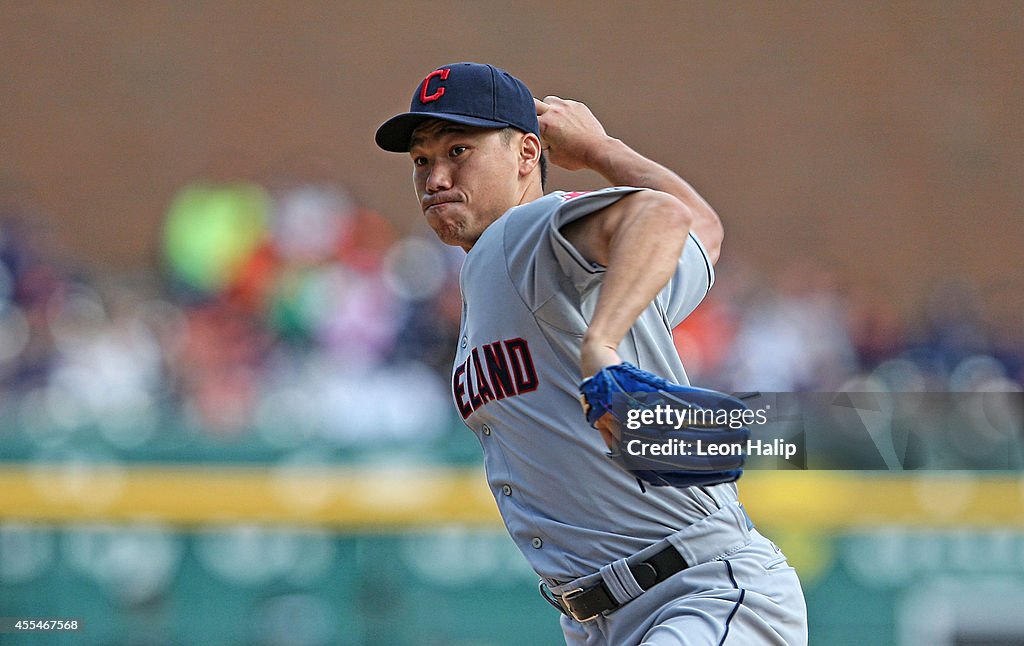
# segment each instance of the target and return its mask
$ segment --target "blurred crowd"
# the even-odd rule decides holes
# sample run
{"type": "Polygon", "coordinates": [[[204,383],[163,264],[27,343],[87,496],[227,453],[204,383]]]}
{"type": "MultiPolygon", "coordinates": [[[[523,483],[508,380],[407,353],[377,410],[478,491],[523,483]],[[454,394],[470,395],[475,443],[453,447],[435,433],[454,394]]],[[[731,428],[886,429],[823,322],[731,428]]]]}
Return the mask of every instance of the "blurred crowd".
{"type": "Polygon", "coordinates": [[[964,280],[939,280],[915,303],[898,302],[891,294],[870,291],[849,277],[845,282],[827,269],[802,261],[792,261],[773,273],[723,260],[716,269],[721,278],[704,301],[675,331],[676,346],[695,382],[733,391],[794,392],[827,392],[859,388],[895,392],[930,392],[1019,391],[1024,380],[1024,301],[1014,294],[1015,306],[1006,302],[985,302],[981,290],[964,280]]]}
{"type": "MultiPolygon", "coordinates": [[[[455,424],[447,384],[461,308],[457,279],[463,252],[442,246],[428,234],[401,236],[386,218],[358,203],[343,188],[329,182],[236,183],[200,182],[182,187],[169,206],[162,229],[160,268],[130,275],[86,273],[61,252],[46,218],[25,205],[6,205],[0,213],[0,420],[24,428],[99,429],[112,441],[127,447],[143,443],[170,417],[202,433],[225,436],[255,433],[286,446],[317,435],[345,444],[445,433],[455,424]]],[[[965,282],[940,284],[911,308],[843,281],[822,268],[794,262],[774,274],[725,259],[720,266],[718,283],[703,304],[675,331],[676,344],[694,384],[736,391],[832,391],[854,378],[871,378],[877,387],[897,391],[1019,390],[1024,380],[1024,329],[1019,315],[995,318],[978,290],[965,282]]]]}

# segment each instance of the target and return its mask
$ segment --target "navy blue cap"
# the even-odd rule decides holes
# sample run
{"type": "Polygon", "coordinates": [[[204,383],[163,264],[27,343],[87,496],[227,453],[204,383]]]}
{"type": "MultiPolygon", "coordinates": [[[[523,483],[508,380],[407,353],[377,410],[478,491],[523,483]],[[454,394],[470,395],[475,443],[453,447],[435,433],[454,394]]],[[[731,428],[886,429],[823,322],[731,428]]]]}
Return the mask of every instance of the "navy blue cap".
{"type": "Polygon", "coordinates": [[[532,94],[523,82],[501,69],[491,65],[463,62],[439,67],[426,76],[418,85],[411,101],[410,111],[395,116],[381,125],[374,136],[377,145],[388,152],[408,152],[412,132],[426,119],[439,119],[472,126],[491,128],[511,127],[540,136],[538,121],[532,94]]]}

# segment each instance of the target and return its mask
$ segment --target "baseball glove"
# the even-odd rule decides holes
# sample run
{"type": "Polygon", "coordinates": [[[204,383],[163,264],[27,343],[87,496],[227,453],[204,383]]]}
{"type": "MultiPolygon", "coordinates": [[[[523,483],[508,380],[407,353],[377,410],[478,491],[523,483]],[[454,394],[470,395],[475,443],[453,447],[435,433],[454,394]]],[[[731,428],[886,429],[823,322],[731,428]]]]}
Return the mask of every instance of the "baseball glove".
{"type": "Polygon", "coordinates": [[[615,439],[609,456],[637,478],[651,485],[683,487],[713,485],[737,480],[741,476],[753,413],[742,401],[730,395],[712,390],[679,385],[628,363],[621,363],[603,369],[580,384],[581,400],[587,420],[594,428],[607,415],[615,439]]]}

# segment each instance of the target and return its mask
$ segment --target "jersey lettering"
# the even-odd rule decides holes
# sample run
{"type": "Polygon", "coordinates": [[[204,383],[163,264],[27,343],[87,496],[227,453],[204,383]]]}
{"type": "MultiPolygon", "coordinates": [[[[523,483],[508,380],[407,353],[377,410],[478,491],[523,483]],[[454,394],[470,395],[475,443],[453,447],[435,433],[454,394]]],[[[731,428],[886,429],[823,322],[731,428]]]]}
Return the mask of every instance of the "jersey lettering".
{"type": "Polygon", "coordinates": [[[473,410],[468,401],[465,400],[466,390],[465,376],[466,368],[466,364],[464,363],[455,368],[452,379],[453,393],[459,412],[464,420],[473,410]]]}
{"type": "Polygon", "coordinates": [[[476,376],[478,388],[482,403],[481,405],[485,404],[494,399],[491,387],[483,372],[478,353],[478,348],[474,348],[471,354],[476,376]]]}
{"type": "Polygon", "coordinates": [[[518,394],[535,390],[538,385],[538,381],[532,358],[526,341],[520,338],[504,342],[512,363],[516,387],[518,394]]]}
{"type": "Polygon", "coordinates": [[[539,381],[527,340],[520,338],[491,343],[473,348],[466,360],[455,368],[452,379],[453,395],[461,416],[465,419],[476,410],[489,402],[523,394],[537,389],[539,381]],[[481,348],[483,357],[481,361],[481,348]]]}
{"type": "Polygon", "coordinates": [[[561,195],[561,198],[564,202],[587,194],[591,191],[574,191],[572,192],[567,192],[561,195]]]}
{"type": "Polygon", "coordinates": [[[467,387],[469,398],[469,403],[473,411],[480,407],[483,403],[476,389],[474,388],[475,380],[471,378],[472,373],[469,369],[469,360],[467,360],[467,387]]]}
{"type": "Polygon", "coordinates": [[[508,360],[500,342],[497,342],[483,346],[484,355],[489,377],[496,399],[501,399],[516,392],[513,383],[508,360]]]}

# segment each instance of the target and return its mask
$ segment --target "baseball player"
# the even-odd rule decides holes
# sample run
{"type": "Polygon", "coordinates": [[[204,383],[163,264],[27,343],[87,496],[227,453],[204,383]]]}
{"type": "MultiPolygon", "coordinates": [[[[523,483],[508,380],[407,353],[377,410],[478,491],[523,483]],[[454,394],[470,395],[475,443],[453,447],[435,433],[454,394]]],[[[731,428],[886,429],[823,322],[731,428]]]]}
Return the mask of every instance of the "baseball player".
{"type": "Polygon", "coordinates": [[[490,64],[460,63],[437,67],[416,85],[409,110],[382,123],[374,138],[381,149],[410,155],[416,194],[427,222],[442,241],[467,251],[460,279],[464,310],[450,387],[456,407],[483,447],[488,482],[510,535],[540,577],[541,594],[562,612],[561,624],[567,644],[806,644],[806,609],[798,577],[776,546],[757,532],[738,500],[734,482],[702,486],[647,486],[607,456],[617,430],[603,418],[594,432],[579,409],[580,382],[625,362],[685,386],[687,377],[672,343],[671,330],[697,306],[711,286],[723,233],[716,213],[683,179],[608,135],[586,105],[550,96],[538,101],[521,81],[490,64]],[[602,175],[612,186],[592,192],[544,192],[546,158],[566,169],[590,168],[602,175]]]}

